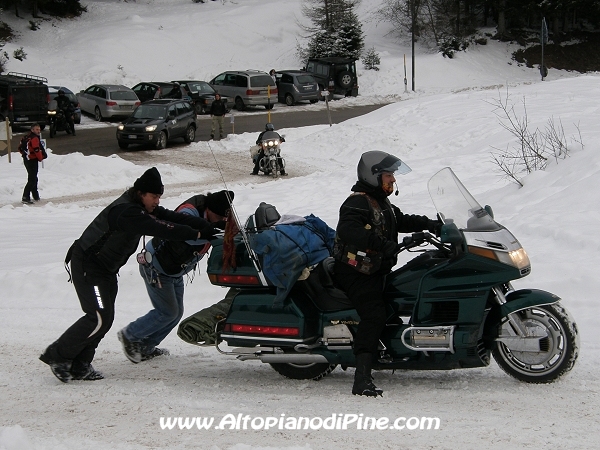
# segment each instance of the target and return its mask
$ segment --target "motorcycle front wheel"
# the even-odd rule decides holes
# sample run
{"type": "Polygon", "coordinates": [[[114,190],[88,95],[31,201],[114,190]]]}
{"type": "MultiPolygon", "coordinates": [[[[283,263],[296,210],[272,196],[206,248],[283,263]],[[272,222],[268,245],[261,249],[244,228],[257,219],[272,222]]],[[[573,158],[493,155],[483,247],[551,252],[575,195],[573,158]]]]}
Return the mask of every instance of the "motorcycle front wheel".
{"type": "Polygon", "coordinates": [[[330,374],[337,366],[336,364],[320,363],[301,364],[287,363],[270,363],[271,367],[280,374],[288,378],[300,380],[311,379],[316,381],[321,379],[330,374]]]}
{"type": "MultiPolygon", "coordinates": [[[[540,350],[535,352],[510,350],[503,342],[496,342],[492,353],[495,360],[504,371],[511,376],[521,381],[532,383],[550,383],[564,375],[573,368],[579,353],[579,338],[577,326],[567,310],[559,303],[532,307],[516,313],[526,327],[528,338],[538,337],[540,350]]],[[[501,327],[509,327],[508,321],[501,327]]]]}
{"type": "Polygon", "coordinates": [[[50,127],[50,137],[53,138],[55,136],[56,132],[56,128],[55,124],[51,124],[50,127]]]}
{"type": "Polygon", "coordinates": [[[278,175],[277,160],[271,160],[270,163],[270,171],[274,179],[278,177],[278,175]]]}

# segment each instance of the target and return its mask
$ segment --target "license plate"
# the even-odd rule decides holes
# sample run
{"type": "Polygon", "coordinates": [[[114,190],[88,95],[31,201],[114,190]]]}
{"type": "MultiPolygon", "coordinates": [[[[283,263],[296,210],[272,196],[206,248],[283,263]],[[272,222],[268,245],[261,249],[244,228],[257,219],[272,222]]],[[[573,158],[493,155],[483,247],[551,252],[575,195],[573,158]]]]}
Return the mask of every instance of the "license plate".
{"type": "Polygon", "coordinates": [[[30,119],[27,117],[20,117],[16,118],[16,121],[27,121],[30,119]]]}
{"type": "Polygon", "coordinates": [[[132,109],[132,106],[130,105],[122,105],[121,104],[120,109],[130,109],[128,110],[132,109]]]}
{"type": "Polygon", "coordinates": [[[138,137],[135,135],[128,135],[128,138],[131,139],[135,139],[138,137]]]}

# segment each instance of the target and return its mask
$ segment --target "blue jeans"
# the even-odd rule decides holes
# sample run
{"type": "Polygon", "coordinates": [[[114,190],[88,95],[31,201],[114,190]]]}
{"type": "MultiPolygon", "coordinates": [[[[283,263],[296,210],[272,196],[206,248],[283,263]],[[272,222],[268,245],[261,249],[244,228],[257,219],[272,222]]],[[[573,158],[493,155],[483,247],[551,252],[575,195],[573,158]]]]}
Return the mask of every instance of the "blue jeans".
{"type": "Polygon", "coordinates": [[[140,273],[145,282],[147,291],[154,309],[150,310],[147,314],[130,323],[124,330],[125,337],[133,342],[138,342],[142,344],[142,354],[151,354],[155,348],[170,332],[179,322],[183,315],[184,309],[183,305],[184,285],[183,276],[177,277],[170,277],[153,271],[150,267],[140,265],[140,273]],[[160,281],[160,286],[152,281],[152,276],[160,281]]]}

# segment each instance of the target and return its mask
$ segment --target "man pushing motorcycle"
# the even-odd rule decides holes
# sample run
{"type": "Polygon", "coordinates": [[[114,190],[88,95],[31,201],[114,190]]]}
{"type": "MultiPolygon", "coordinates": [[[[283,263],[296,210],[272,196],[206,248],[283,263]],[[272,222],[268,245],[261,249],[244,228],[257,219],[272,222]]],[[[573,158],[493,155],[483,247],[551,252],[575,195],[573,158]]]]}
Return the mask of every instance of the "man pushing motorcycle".
{"type": "Polygon", "coordinates": [[[335,260],[334,277],[336,284],[347,293],[360,318],[354,343],[354,353],[356,360],[356,369],[352,391],[354,395],[376,396],[381,395],[383,391],[374,385],[371,373],[373,360],[377,355],[379,338],[386,321],[385,307],[383,296],[385,278],[397,261],[397,255],[401,248],[398,242],[398,234],[425,230],[436,232],[441,226],[441,222],[430,219],[426,216],[403,214],[397,206],[391,204],[388,198],[394,191],[395,178],[394,173],[405,174],[412,170],[398,158],[383,151],[370,151],[362,154],[357,168],[358,182],[350,189],[354,192],[341,204],[335,240],[334,255],[335,260]]]}

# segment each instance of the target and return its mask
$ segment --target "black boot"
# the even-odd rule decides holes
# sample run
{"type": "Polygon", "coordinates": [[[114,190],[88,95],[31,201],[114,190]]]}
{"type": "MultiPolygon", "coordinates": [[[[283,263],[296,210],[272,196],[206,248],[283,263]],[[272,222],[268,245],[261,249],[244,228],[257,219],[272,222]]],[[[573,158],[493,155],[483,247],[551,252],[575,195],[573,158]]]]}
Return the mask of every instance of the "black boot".
{"type": "Polygon", "coordinates": [[[61,358],[56,349],[56,342],[51,344],[39,358],[43,362],[50,366],[52,372],[62,383],[68,383],[72,378],[72,374],[70,373],[72,362],[63,358],[61,358]]]}
{"type": "Polygon", "coordinates": [[[356,367],[353,387],[351,392],[355,395],[361,395],[375,397],[382,396],[383,390],[379,389],[373,384],[373,380],[371,375],[372,361],[372,355],[369,353],[362,353],[356,356],[356,367]]]}
{"type": "Polygon", "coordinates": [[[102,373],[94,369],[90,363],[82,362],[75,359],[72,364],[70,372],[72,376],[72,380],[79,380],[94,381],[103,379],[104,377],[102,373]]]}

